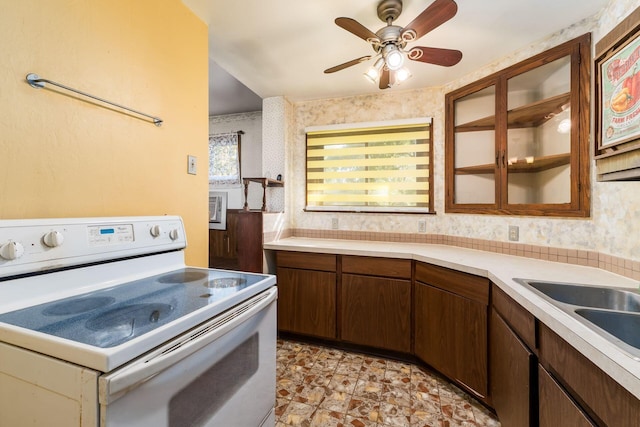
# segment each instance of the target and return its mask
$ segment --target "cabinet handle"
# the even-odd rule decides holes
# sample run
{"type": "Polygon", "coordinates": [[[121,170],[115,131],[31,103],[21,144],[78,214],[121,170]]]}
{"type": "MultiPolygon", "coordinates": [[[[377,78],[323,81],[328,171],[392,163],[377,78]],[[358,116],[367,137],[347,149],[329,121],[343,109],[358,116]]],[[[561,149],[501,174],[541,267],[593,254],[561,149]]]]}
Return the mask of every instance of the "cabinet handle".
{"type": "Polygon", "coordinates": [[[499,168],[500,166],[499,161],[500,153],[496,153],[495,160],[496,168],[499,168]]]}

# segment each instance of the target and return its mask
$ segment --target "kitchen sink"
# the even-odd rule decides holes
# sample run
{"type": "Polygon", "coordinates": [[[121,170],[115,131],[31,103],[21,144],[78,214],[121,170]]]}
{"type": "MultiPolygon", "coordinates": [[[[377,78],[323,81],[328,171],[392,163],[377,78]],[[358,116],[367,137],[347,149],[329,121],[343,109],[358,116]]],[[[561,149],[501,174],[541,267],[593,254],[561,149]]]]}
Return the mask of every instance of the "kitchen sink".
{"type": "Polygon", "coordinates": [[[513,279],[531,289],[545,299],[614,344],[635,359],[640,361],[640,293],[632,289],[601,286],[583,285],[575,283],[565,283],[541,281],[522,279],[513,279]]]}
{"type": "Polygon", "coordinates": [[[622,312],[586,309],[576,309],[575,312],[590,322],[614,336],[623,342],[635,348],[640,349],[640,315],[636,314],[622,312]]]}
{"type": "Polygon", "coordinates": [[[640,312],[640,294],[632,291],[614,288],[550,282],[530,281],[525,281],[528,285],[541,292],[553,300],[572,305],[614,310],[634,312],[640,312]]]}

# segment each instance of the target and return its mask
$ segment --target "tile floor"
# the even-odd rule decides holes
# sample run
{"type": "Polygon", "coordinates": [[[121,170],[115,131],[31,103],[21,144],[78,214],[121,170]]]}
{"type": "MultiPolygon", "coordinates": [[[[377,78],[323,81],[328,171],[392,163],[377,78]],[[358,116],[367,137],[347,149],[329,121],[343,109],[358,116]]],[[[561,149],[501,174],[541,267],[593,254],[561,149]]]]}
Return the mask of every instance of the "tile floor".
{"type": "Polygon", "coordinates": [[[277,359],[276,427],[294,426],[341,427],[455,427],[462,426],[466,427],[501,426],[494,415],[476,401],[440,376],[415,365],[314,345],[285,340],[278,340],[277,359]]]}

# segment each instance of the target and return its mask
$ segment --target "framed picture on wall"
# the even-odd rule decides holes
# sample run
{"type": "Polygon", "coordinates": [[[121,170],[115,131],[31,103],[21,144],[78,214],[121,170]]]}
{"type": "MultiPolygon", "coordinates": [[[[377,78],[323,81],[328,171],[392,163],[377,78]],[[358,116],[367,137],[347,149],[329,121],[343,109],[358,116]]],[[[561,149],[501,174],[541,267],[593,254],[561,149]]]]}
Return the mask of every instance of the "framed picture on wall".
{"type": "Polygon", "coordinates": [[[636,25],[617,37],[615,43],[596,53],[595,67],[596,121],[596,156],[606,156],[633,149],[640,148],[640,28],[636,25]]]}

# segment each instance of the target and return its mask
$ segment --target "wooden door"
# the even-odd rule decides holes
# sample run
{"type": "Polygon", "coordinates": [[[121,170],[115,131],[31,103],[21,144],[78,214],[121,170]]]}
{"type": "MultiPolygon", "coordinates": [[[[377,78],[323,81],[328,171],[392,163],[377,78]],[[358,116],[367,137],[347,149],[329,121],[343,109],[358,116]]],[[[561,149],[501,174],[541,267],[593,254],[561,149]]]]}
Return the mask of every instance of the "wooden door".
{"type": "Polygon", "coordinates": [[[283,331],[332,339],[336,339],[336,276],[335,272],[317,271],[278,267],[277,272],[279,294],[278,299],[278,329],[283,331]]]}
{"type": "Polygon", "coordinates": [[[487,318],[487,305],[422,283],[417,282],[415,292],[415,354],[424,361],[450,378],[464,385],[482,399],[486,399],[488,393],[487,318]]]}
{"type": "MultiPolygon", "coordinates": [[[[542,366],[539,366],[538,372],[539,390],[539,427],[557,427],[561,426],[582,427],[595,427],[595,425],[564,391],[561,387],[542,366]]],[[[498,414],[502,423],[502,417],[498,414]]]]}
{"type": "Polygon", "coordinates": [[[404,280],[349,274],[342,274],[341,306],[341,340],[363,345],[408,353],[411,351],[411,284],[409,280],[404,280]]]}
{"type": "Polygon", "coordinates": [[[496,311],[492,309],[490,328],[490,343],[491,401],[503,427],[524,427],[537,425],[537,411],[532,407],[536,390],[535,374],[537,363],[535,356],[509,327],[496,311]]]}

